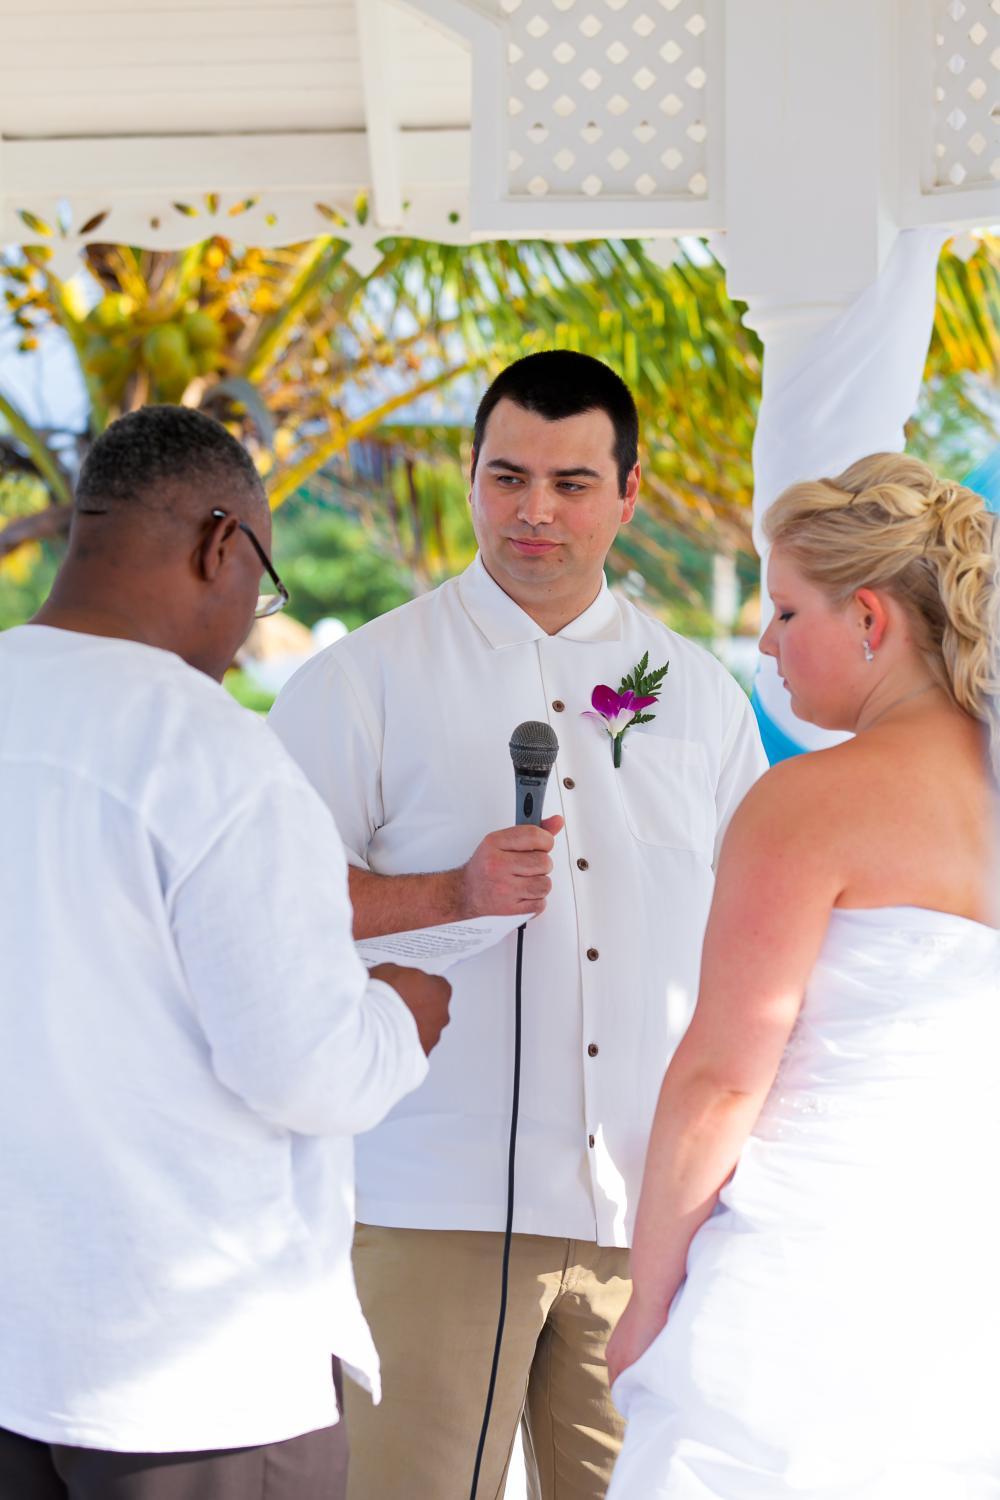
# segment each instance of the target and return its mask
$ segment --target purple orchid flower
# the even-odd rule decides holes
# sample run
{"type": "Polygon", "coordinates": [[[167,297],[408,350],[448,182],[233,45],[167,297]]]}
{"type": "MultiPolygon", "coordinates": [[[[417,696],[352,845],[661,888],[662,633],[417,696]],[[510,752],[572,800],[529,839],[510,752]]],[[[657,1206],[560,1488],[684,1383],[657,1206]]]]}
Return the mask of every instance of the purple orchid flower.
{"type": "Polygon", "coordinates": [[[655,696],[637,697],[630,689],[620,694],[607,685],[600,684],[594,688],[592,696],[592,710],[584,711],[584,715],[602,723],[614,740],[621,736],[637,714],[657,700],[655,696]]]}
{"type": "Polygon", "coordinates": [[[584,712],[583,716],[591,718],[603,726],[611,739],[614,766],[620,769],[624,736],[629,728],[637,719],[644,724],[653,718],[653,714],[644,714],[643,710],[658,702],[661,685],[669,667],[669,661],[660,668],[648,671],[648,650],[631,672],[622,678],[621,690],[617,692],[606,684],[598,684],[592,691],[592,709],[584,712]]]}

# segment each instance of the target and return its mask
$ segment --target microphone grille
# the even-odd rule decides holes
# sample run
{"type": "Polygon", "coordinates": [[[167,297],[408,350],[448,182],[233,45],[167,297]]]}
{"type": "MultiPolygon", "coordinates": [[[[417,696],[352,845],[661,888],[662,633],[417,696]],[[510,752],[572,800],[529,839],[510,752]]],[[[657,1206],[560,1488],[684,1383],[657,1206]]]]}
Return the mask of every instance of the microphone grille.
{"type": "Polygon", "coordinates": [[[516,771],[539,775],[547,774],[555,762],[559,749],[557,736],[549,724],[541,721],[527,721],[518,725],[513,732],[509,744],[511,756],[516,771]]]}

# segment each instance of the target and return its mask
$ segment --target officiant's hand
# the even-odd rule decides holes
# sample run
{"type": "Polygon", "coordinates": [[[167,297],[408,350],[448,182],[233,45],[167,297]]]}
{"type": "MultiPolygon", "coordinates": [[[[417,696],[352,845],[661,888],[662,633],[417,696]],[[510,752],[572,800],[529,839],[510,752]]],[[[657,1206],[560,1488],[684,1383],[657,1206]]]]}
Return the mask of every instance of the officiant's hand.
{"type": "Polygon", "coordinates": [[[652,1307],[645,1304],[633,1294],[607,1345],[606,1356],[609,1375],[609,1383],[613,1385],[618,1376],[635,1363],[648,1348],[666,1324],[666,1314],[661,1306],[652,1307]]]}
{"type": "Polygon", "coordinates": [[[429,1055],[440,1039],[441,1034],[449,1020],[449,1007],[452,990],[449,982],[441,976],[432,976],[418,969],[387,963],[373,966],[369,976],[389,984],[399,995],[413,1015],[424,1052],[429,1055]]]}
{"type": "Polygon", "coordinates": [[[465,866],[458,873],[462,884],[461,908],[469,917],[514,915],[527,917],[543,911],[552,883],[550,877],[553,865],[550,855],[556,836],[564,826],[564,818],[556,815],[543,820],[540,826],[520,825],[491,833],[483,840],[465,866]]]}

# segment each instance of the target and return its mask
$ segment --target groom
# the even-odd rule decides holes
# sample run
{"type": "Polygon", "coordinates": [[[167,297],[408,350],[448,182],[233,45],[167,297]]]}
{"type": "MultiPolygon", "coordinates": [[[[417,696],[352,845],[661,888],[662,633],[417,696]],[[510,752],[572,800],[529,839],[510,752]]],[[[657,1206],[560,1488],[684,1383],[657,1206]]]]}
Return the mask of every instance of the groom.
{"type": "MultiPolygon", "coordinates": [[[[625,384],[600,361],[562,350],[525,357],[498,376],[476,414],[470,502],[480,555],[462,576],[354,633],[308,663],[280,695],[271,722],[334,813],[350,862],[357,937],[495,914],[536,914],[525,939],[523,1068],[510,1304],[479,1496],[501,1494],[513,1440],[522,1417],[528,1467],[541,1500],[594,1500],[604,1494],[623,1431],[608,1392],[604,1347],[629,1295],[628,1248],[650,1123],[663,1074],[693,1006],[716,851],[730,815],[766,765],[750,706],[738,686],[712,657],[608,590],[603,570],[608,550],[635,510],[640,480],[637,409],[625,384]],[[525,719],[548,720],[561,743],[541,829],[511,827],[510,731],[525,719]],[[626,731],[619,768],[605,720],[583,716],[599,683],[616,690],[645,657],[649,673],[669,663],[648,720],[626,731]]],[[[357,1143],[359,1199],[354,1269],[384,1365],[384,1405],[349,1391],[350,1500],[467,1500],[496,1330],[511,1093],[514,945],[512,937],[454,970],[453,1022],[423,1085],[357,1143]]]]}

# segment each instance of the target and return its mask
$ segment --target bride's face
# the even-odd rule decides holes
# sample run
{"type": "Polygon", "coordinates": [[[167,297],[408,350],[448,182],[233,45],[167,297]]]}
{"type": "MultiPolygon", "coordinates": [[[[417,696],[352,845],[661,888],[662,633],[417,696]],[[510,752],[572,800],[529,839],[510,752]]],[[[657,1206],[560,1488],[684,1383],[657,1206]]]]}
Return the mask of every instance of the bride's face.
{"type": "Polygon", "coordinates": [[[761,653],[774,657],[780,674],[790,694],[792,711],[800,718],[830,729],[852,728],[856,718],[863,656],[859,611],[855,605],[837,606],[814,584],[805,578],[780,548],[773,549],[768,566],[768,590],[774,605],[774,614],[760,642],[761,653]]]}

